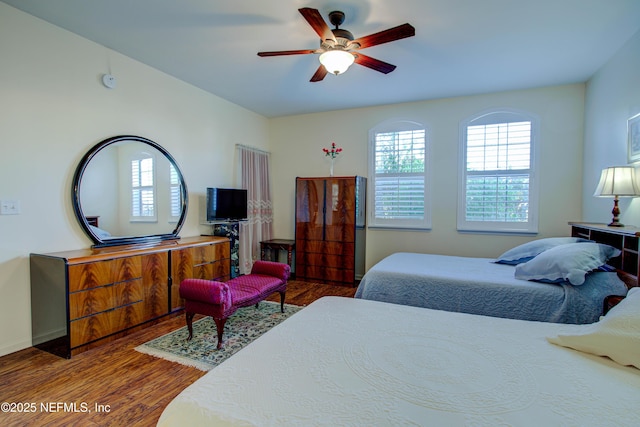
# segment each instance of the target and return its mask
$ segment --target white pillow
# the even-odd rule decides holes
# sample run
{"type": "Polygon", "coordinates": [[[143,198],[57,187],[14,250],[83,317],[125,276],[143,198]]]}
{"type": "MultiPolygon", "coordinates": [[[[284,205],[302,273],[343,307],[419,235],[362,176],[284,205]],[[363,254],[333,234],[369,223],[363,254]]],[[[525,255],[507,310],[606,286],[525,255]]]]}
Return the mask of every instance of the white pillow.
{"type": "Polygon", "coordinates": [[[531,241],[517,246],[504,252],[496,261],[496,263],[515,265],[529,261],[541,253],[556,246],[571,243],[590,242],[590,240],[574,237],[553,237],[551,238],[544,238],[531,241]]]}
{"type": "Polygon", "coordinates": [[[560,280],[567,280],[573,285],[578,286],[584,284],[586,274],[604,265],[609,259],[620,255],[620,250],[608,245],[591,242],[585,242],[576,244],[572,243],[556,246],[543,252],[528,262],[516,266],[514,275],[516,279],[554,282],[560,280]]]}
{"type": "Polygon", "coordinates": [[[555,337],[548,337],[547,340],[551,343],[596,355],[605,356],[622,365],[629,365],[640,369],[640,288],[635,287],[630,289],[626,297],[596,323],[581,326],[582,331],[572,335],[559,335],[555,337]]]}

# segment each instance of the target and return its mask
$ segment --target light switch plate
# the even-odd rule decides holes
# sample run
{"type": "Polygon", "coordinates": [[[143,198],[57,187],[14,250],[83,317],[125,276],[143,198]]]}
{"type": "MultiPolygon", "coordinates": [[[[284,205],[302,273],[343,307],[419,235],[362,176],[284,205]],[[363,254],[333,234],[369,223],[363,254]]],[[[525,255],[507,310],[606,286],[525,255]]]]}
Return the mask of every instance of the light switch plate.
{"type": "Polygon", "coordinates": [[[21,213],[20,204],[20,200],[0,200],[0,215],[17,215],[21,213]]]}

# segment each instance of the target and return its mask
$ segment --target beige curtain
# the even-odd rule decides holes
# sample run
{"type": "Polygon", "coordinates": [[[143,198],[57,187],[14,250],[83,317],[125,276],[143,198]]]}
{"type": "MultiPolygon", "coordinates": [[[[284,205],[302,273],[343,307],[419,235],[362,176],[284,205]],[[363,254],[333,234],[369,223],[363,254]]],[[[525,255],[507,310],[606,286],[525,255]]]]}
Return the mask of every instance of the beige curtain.
{"type": "Polygon", "coordinates": [[[273,220],[270,184],[269,153],[254,148],[237,145],[240,167],[241,187],[247,189],[248,197],[248,221],[240,223],[239,261],[241,274],[249,274],[254,261],[260,259],[260,241],[272,239],[272,224],[273,220]]]}

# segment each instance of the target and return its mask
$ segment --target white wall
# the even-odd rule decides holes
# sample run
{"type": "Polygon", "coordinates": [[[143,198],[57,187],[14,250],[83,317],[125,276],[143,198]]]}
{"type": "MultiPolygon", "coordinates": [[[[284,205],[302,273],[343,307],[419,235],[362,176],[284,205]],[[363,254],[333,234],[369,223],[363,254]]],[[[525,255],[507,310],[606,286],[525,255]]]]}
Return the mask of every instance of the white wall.
{"type": "Polygon", "coordinates": [[[520,236],[465,234],[456,232],[456,213],[458,173],[459,122],[490,107],[508,107],[527,111],[539,115],[541,126],[540,172],[541,171],[539,237],[569,235],[570,229],[566,222],[581,219],[582,158],[584,99],[584,84],[569,85],[421,102],[276,118],[270,121],[270,136],[273,167],[274,204],[277,214],[274,223],[274,234],[279,238],[292,238],[294,234],[294,189],[296,176],[327,176],[329,169],[328,163],[321,150],[333,141],[345,150],[335,164],[335,175],[367,175],[368,130],[379,123],[392,118],[401,118],[420,122],[427,126],[432,158],[431,164],[434,187],[432,198],[432,232],[367,230],[366,264],[368,268],[388,254],[399,251],[409,251],[470,256],[495,257],[507,249],[532,238],[520,236]]]}
{"type": "Polygon", "coordinates": [[[21,215],[0,215],[0,355],[31,346],[29,260],[29,253],[43,253],[89,247],[91,243],[77,223],[71,204],[71,183],[74,171],[83,154],[96,143],[111,136],[126,134],[140,135],[155,141],[171,153],[183,171],[189,191],[190,202],[187,220],[181,232],[183,236],[200,234],[198,200],[208,186],[231,186],[235,184],[235,143],[268,149],[268,123],[267,119],[94,43],[0,3],[0,200],[20,200],[21,215]],[[117,79],[117,89],[109,90],[101,84],[101,75],[110,71],[117,79]]]}
{"type": "MultiPolygon", "coordinates": [[[[602,169],[607,167],[627,164],[627,119],[640,112],[640,32],[637,32],[616,54],[610,61],[591,78],[587,85],[585,113],[584,174],[583,203],[583,221],[606,223],[611,222],[612,199],[593,197],[602,169]]],[[[621,217],[622,224],[640,226],[640,199],[631,199],[627,198],[620,201],[621,217]]]]}

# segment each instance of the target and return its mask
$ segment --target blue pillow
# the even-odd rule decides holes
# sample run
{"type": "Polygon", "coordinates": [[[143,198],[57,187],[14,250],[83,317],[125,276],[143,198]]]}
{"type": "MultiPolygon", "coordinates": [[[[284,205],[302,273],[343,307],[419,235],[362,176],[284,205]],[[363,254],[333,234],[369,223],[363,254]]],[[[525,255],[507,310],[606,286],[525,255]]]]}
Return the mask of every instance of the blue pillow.
{"type": "Polygon", "coordinates": [[[551,281],[566,280],[576,286],[584,284],[586,274],[604,265],[609,259],[620,255],[620,250],[608,245],[591,242],[585,242],[578,244],[566,244],[554,247],[543,252],[528,262],[517,265],[515,269],[515,278],[524,280],[551,281]]]}
{"type": "Polygon", "coordinates": [[[552,238],[545,238],[532,241],[515,247],[502,254],[496,261],[496,263],[515,265],[529,261],[541,253],[547,250],[557,246],[571,243],[586,242],[590,242],[590,240],[574,237],[554,237],[552,238]]]}

